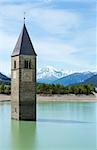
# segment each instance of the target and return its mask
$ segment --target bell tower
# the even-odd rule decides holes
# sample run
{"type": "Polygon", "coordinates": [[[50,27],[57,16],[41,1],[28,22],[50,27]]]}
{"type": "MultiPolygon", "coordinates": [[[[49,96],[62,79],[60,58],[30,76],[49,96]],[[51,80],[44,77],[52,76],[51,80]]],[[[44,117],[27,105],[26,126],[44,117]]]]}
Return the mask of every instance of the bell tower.
{"type": "Polygon", "coordinates": [[[21,32],[15,47],[11,56],[11,79],[12,77],[11,84],[11,115],[12,119],[23,120],[27,120],[36,121],[36,54],[29,36],[25,23],[24,22],[23,28],[21,32]]]}

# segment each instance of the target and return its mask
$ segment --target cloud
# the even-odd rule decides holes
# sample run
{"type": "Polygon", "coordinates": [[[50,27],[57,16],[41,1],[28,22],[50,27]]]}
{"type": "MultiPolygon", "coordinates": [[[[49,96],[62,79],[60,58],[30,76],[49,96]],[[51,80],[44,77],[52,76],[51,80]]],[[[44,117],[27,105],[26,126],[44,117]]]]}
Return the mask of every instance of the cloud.
{"type": "MultiPolygon", "coordinates": [[[[62,2],[89,2],[87,3],[95,2],[95,0],[90,1],[88,0],[60,0],[60,4],[62,2]]],[[[33,3],[38,2],[56,2],[56,0],[33,0],[33,3]]],[[[13,4],[13,0],[1,0],[0,2],[12,2],[13,4]]],[[[16,2],[26,2],[26,0],[14,0],[14,4],[16,2]]],[[[30,2],[32,2],[32,0],[27,1],[30,2]]]]}
{"type": "Polygon", "coordinates": [[[16,40],[14,36],[10,36],[5,33],[0,31],[0,71],[3,73],[8,74],[6,75],[10,74],[10,70],[11,68],[10,67],[11,55],[13,47],[13,43],[14,43],[14,45],[16,40]]]}
{"type": "Polygon", "coordinates": [[[81,19],[79,15],[71,11],[69,11],[57,9],[51,10],[53,9],[33,9],[35,10],[31,11],[31,13],[30,13],[33,20],[42,28],[46,31],[52,34],[64,34],[72,31],[72,29],[74,30],[79,27],[80,21],[81,19]]]}
{"type": "Polygon", "coordinates": [[[66,1],[70,1],[71,3],[71,1],[76,2],[91,2],[87,0],[60,0],[66,2],[66,1]]]}
{"type": "Polygon", "coordinates": [[[5,52],[5,54],[9,52],[10,52],[10,51],[13,47],[13,42],[15,45],[15,40],[16,40],[14,36],[9,36],[9,35],[5,33],[0,31],[0,54],[5,52]],[[9,50],[9,48],[10,48],[10,49],[9,50]]]}
{"type": "MultiPolygon", "coordinates": [[[[38,63],[39,65],[42,61],[42,65],[45,64],[56,64],[57,67],[60,63],[62,68],[66,65],[68,64],[68,69],[71,69],[69,68],[71,65],[72,70],[77,68],[78,70],[83,69],[81,70],[85,70],[87,69],[88,71],[89,67],[92,71],[95,67],[96,69],[96,64],[95,64],[96,62],[95,57],[93,55],[92,50],[89,49],[84,49],[84,54],[83,52],[83,48],[79,48],[73,45],[70,45],[62,43],[52,40],[48,39],[48,40],[46,39],[42,41],[42,40],[32,42],[34,43],[35,50],[37,51],[38,55],[38,63]],[[95,60],[90,61],[89,56],[93,58],[95,60]],[[92,61],[94,61],[94,62],[92,65],[92,61]],[[88,51],[90,50],[90,52],[88,51]],[[93,65],[94,64],[94,67],[93,65]]],[[[95,55],[95,52],[94,53],[95,55]]]]}
{"type": "Polygon", "coordinates": [[[8,60],[0,60],[0,72],[1,72],[9,76],[11,73],[11,67],[10,64],[11,66],[10,60],[8,63],[8,60]]]}
{"type": "MultiPolygon", "coordinates": [[[[23,22],[23,14],[25,10],[27,12],[26,17],[27,22],[28,26],[27,26],[30,33],[31,37],[33,37],[32,42],[34,43],[35,49],[38,54],[38,65],[42,65],[47,63],[47,65],[52,64],[59,66],[63,68],[64,66],[68,68],[74,69],[84,68],[82,69],[88,68],[92,69],[95,64],[94,60],[91,60],[94,58],[95,52],[95,41],[94,36],[95,30],[93,17],[90,14],[88,19],[86,13],[86,9],[85,12],[77,11],[73,10],[71,5],[69,9],[63,9],[60,4],[60,8],[54,8],[46,4],[46,6],[41,4],[44,2],[45,3],[51,3],[56,1],[54,0],[42,1],[40,0],[32,3],[30,0],[23,4],[23,0],[21,1],[15,1],[16,3],[14,3],[10,0],[10,3],[2,4],[0,6],[0,66],[0,71],[7,72],[8,70],[10,71],[10,58],[11,53],[14,47],[23,22]],[[84,51],[88,52],[86,57],[86,52],[84,53],[84,51]],[[84,56],[82,59],[82,54],[83,52],[84,56]],[[21,2],[21,4],[17,3],[21,2]]],[[[91,9],[87,13],[91,14],[91,9]]],[[[81,2],[87,2],[82,0],[81,2]]],[[[8,0],[5,2],[9,2],[8,0]]],[[[61,5],[62,0],[60,2],[61,5]]]]}
{"type": "Polygon", "coordinates": [[[11,21],[15,21],[15,20],[19,21],[23,21],[23,15],[24,11],[27,11],[27,20],[31,20],[39,26],[45,31],[46,31],[52,34],[63,34],[73,31],[71,30],[76,30],[76,28],[78,28],[80,24],[81,19],[80,15],[79,15],[72,11],[57,9],[40,8],[35,6],[33,5],[35,4],[24,4],[20,5],[6,5],[2,7],[1,5],[0,9],[1,19],[2,19],[1,23],[0,23],[2,27],[4,24],[4,22],[11,21]],[[4,11],[2,10],[6,10],[6,12],[4,11]],[[7,21],[6,19],[7,17],[7,21]]]}

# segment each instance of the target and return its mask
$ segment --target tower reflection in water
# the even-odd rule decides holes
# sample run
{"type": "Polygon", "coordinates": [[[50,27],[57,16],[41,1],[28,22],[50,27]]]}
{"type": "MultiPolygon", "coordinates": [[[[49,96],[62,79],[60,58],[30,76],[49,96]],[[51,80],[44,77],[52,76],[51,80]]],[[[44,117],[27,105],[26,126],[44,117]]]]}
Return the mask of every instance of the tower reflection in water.
{"type": "Polygon", "coordinates": [[[11,142],[12,146],[12,150],[29,150],[36,149],[36,124],[35,122],[31,122],[21,121],[12,120],[11,125],[11,135],[12,133],[11,139],[12,141],[11,142]]]}

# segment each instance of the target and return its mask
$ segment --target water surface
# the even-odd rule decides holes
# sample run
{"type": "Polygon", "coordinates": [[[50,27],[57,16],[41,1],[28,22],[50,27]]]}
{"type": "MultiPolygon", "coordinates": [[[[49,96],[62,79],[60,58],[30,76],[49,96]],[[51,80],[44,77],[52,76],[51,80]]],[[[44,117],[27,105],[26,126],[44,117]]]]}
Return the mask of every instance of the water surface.
{"type": "Polygon", "coordinates": [[[55,103],[50,102],[48,103],[41,103],[37,104],[37,122],[33,122],[19,121],[11,120],[11,108],[10,103],[0,103],[0,150],[96,150],[96,129],[97,123],[96,125],[97,104],[95,103],[62,103],[64,102],[58,103],[59,102],[55,103]]]}

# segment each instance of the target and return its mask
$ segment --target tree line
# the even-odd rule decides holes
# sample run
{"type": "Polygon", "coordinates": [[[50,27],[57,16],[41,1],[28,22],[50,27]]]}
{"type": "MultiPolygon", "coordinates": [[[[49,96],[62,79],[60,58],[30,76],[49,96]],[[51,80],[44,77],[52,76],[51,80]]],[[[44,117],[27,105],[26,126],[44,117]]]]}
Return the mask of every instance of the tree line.
{"type": "Polygon", "coordinates": [[[11,94],[11,85],[1,84],[0,87],[0,94],[9,94],[7,95],[11,94]]]}
{"type": "MultiPolygon", "coordinates": [[[[37,94],[51,95],[56,94],[76,94],[74,95],[83,94],[88,95],[94,93],[92,92],[96,92],[95,90],[95,86],[91,84],[73,85],[75,86],[66,86],[58,84],[39,84],[38,82],[37,87],[37,94]]],[[[9,94],[7,95],[11,94],[11,85],[9,85],[1,84],[0,87],[0,94],[9,94]]]]}
{"type": "Polygon", "coordinates": [[[66,86],[58,84],[37,84],[37,94],[48,94],[46,95],[50,94],[48,95],[57,94],[76,94],[74,95],[83,94],[88,95],[94,93],[92,92],[97,92],[95,90],[95,86],[90,84],[86,85],[82,84],[82,85],[66,86]]]}

